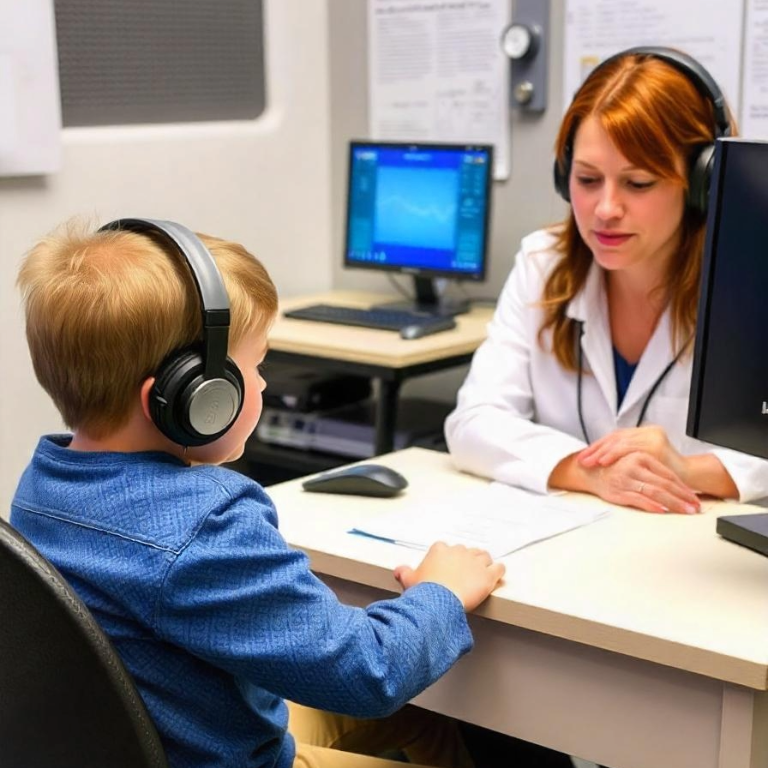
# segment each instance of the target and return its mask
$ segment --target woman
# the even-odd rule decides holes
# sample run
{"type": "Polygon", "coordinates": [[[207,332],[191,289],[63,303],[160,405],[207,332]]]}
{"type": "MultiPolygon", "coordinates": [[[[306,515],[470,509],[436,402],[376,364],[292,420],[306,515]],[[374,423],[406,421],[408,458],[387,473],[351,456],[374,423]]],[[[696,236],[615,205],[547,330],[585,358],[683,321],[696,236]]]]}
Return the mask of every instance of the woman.
{"type": "Polygon", "coordinates": [[[560,489],[590,492],[608,501],[652,512],[696,513],[700,510],[699,493],[746,500],[768,495],[768,462],[688,438],[685,433],[692,363],[692,349],[704,239],[707,175],[714,137],[730,133],[726,110],[718,86],[697,62],[674,50],[656,48],[625,51],[601,64],[578,91],[563,120],[556,143],[556,187],[572,206],[565,223],[527,236],[500,298],[487,340],[478,351],[445,428],[449,447],[458,468],[534,490],[560,489]]]}

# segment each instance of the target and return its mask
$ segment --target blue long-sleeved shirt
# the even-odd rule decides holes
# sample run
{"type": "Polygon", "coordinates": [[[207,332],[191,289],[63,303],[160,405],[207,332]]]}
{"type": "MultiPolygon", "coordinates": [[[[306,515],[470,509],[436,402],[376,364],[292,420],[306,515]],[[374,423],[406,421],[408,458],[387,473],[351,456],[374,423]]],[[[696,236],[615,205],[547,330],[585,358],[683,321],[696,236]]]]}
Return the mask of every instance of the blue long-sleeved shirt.
{"type": "Polygon", "coordinates": [[[78,452],[68,449],[69,436],[43,437],[21,480],[12,505],[11,523],[61,571],[111,638],[136,683],[162,738],[171,767],[227,766],[288,768],[294,759],[294,743],[286,732],[287,712],[283,697],[314,707],[362,717],[381,716],[394,711],[442,675],[473,643],[461,604],[447,588],[426,582],[410,589],[398,598],[375,603],[364,609],[345,606],[310,571],[306,555],[289,547],[278,531],[276,511],[264,490],[252,480],[226,469],[209,466],[188,467],[167,453],[78,452]]]}

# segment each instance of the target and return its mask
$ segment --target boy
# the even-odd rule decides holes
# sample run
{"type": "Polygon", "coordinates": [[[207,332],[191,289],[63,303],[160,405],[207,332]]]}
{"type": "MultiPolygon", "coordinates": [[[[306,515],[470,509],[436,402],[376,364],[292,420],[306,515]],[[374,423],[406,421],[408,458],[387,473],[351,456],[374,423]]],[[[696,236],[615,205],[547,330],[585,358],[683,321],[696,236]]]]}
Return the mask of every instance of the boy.
{"type": "Polygon", "coordinates": [[[36,245],[24,259],[18,280],[25,302],[28,341],[35,372],[74,434],[42,437],[16,492],[11,521],[68,579],[106,630],[136,682],[163,741],[171,766],[384,766],[386,761],[295,742],[287,731],[288,711],[283,697],[299,703],[291,712],[291,728],[322,743],[374,752],[402,747],[412,760],[448,766],[473,765],[451,721],[403,705],[448,670],[473,644],[464,613],[481,603],[502,577],[504,568],[480,550],[435,545],[415,570],[401,566],[395,574],[405,593],[362,609],[344,606],[310,571],[305,555],[289,548],[278,532],[276,512],[264,490],[252,480],[216,465],[238,459],[260,416],[265,385],[259,370],[267,350],[267,333],[277,311],[276,291],[265,269],[240,245],[192,233],[170,222],[123,220],[89,234],[73,224],[36,245]],[[376,725],[353,718],[392,715],[376,725]],[[230,318],[216,299],[229,298],[230,318]]]}

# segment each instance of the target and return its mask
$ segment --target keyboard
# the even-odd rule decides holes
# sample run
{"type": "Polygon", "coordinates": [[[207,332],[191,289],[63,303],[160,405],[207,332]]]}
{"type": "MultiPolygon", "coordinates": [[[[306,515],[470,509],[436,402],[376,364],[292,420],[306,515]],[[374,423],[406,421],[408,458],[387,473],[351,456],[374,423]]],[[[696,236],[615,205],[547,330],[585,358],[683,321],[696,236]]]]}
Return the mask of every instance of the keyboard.
{"type": "Polygon", "coordinates": [[[443,330],[453,327],[455,323],[449,318],[400,310],[381,308],[366,309],[336,305],[318,304],[287,311],[283,314],[289,318],[364,327],[384,330],[399,331],[404,327],[419,326],[443,330]]]}

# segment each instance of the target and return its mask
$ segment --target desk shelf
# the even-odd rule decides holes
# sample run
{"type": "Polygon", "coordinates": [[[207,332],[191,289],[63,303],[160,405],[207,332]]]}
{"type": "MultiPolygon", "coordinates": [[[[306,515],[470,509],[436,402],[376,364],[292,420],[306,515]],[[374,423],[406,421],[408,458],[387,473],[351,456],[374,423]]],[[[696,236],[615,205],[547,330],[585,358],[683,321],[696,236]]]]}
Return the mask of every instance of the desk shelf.
{"type": "Polygon", "coordinates": [[[254,433],[246,444],[244,457],[250,466],[248,474],[265,486],[306,475],[324,471],[337,467],[355,460],[351,457],[264,443],[254,433]]]}

